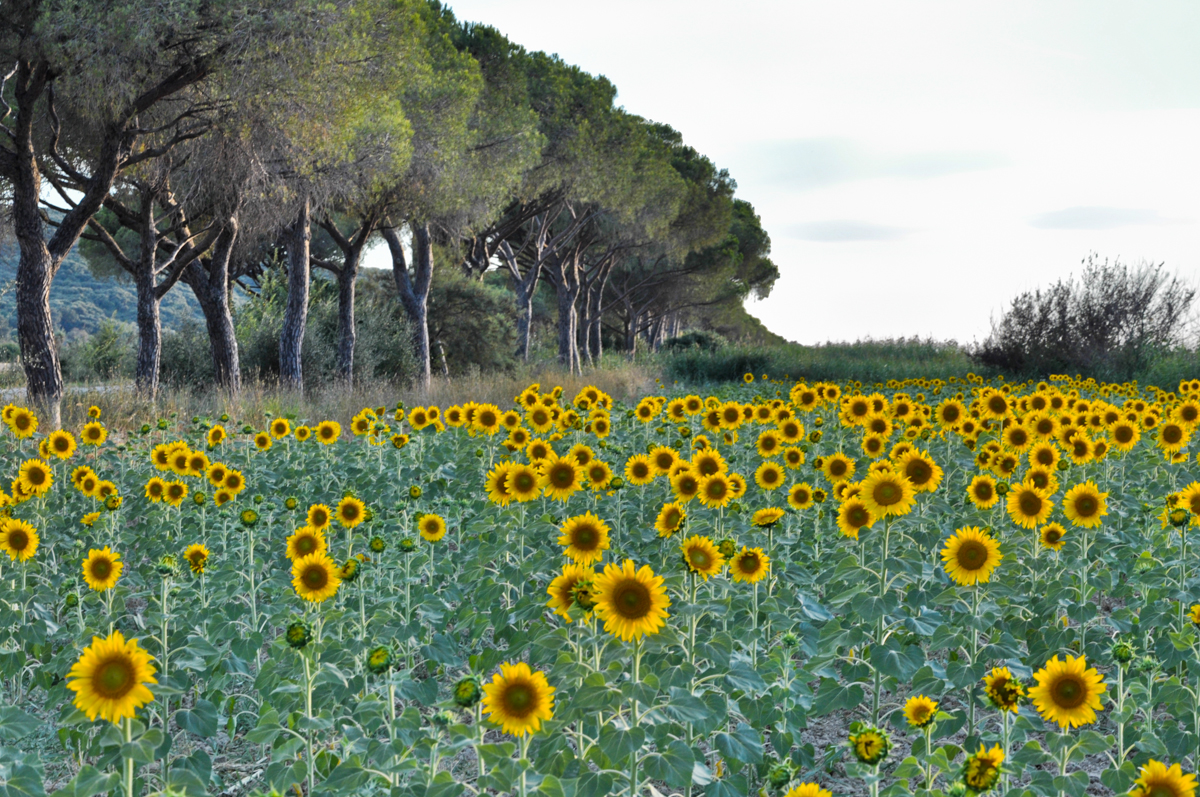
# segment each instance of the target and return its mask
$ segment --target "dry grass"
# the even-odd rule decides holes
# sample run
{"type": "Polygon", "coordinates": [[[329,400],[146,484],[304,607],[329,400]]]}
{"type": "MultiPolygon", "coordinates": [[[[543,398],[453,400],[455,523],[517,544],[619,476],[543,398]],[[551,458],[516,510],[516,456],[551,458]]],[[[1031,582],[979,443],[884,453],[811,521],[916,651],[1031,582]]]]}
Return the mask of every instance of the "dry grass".
{"type": "MultiPolygon", "coordinates": [[[[94,404],[102,408],[104,423],[112,429],[132,430],[165,417],[215,417],[226,414],[239,423],[259,425],[267,418],[282,415],[304,421],[332,419],[343,423],[365,406],[394,406],[400,400],[407,406],[434,405],[443,407],[467,401],[487,402],[508,408],[518,393],[533,382],[541,383],[543,390],[559,384],[570,397],[583,387],[592,383],[622,402],[654,391],[656,374],[639,364],[626,363],[574,375],[548,364],[531,365],[510,373],[492,373],[447,379],[436,377],[427,391],[401,384],[378,382],[357,386],[351,391],[329,386],[302,394],[282,389],[275,383],[255,382],[247,383],[235,398],[218,392],[161,391],[157,402],[151,403],[138,396],[130,384],[70,387],[62,406],[63,426],[75,429],[87,421],[87,409],[94,404]]],[[[20,401],[23,397],[14,396],[8,400],[20,401]]]]}

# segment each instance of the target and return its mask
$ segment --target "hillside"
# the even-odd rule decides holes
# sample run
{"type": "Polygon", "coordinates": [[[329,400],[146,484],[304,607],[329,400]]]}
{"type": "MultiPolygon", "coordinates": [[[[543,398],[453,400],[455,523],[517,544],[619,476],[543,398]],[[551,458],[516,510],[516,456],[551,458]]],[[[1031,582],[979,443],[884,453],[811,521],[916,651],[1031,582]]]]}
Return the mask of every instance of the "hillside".
{"type": "MultiPolygon", "coordinates": [[[[61,267],[52,284],[50,302],[55,327],[71,338],[96,332],[104,320],[111,318],[121,323],[134,324],[136,320],[136,291],[131,279],[123,276],[101,278],[94,275],[76,249],[72,250],[61,267]]],[[[0,340],[14,338],[16,325],[15,282],[18,263],[18,251],[15,243],[10,239],[0,243],[0,340]]],[[[165,329],[176,329],[189,319],[203,320],[198,305],[188,286],[180,285],[167,294],[162,303],[162,322],[165,329]]]]}

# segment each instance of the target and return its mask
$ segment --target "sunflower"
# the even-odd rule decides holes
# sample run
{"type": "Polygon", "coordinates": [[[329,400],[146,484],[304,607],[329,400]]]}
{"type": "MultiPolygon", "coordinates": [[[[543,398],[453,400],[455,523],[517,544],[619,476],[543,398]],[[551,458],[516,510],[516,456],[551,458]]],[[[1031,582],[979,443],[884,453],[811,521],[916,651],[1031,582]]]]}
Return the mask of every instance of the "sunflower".
{"type": "Polygon", "coordinates": [[[548,721],[553,717],[555,688],[549,685],[544,673],[532,671],[526,662],[500,664],[501,673],[495,674],[491,683],[484,684],[483,691],[482,711],[487,714],[490,722],[501,727],[502,731],[514,736],[521,737],[539,731],[542,721],[548,721]]]}
{"type": "Polygon", "coordinates": [[[300,598],[316,603],[321,602],[335,595],[341,582],[340,567],[324,553],[314,553],[294,561],[292,567],[293,585],[300,598]]]}
{"type": "Polygon", "coordinates": [[[594,565],[603,558],[603,551],[609,549],[609,527],[598,517],[590,512],[570,518],[563,524],[558,543],[564,547],[563,554],[577,563],[586,566],[594,565]]]}
{"type": "Polygon", "coordinates": [[[100,519],[101,513],[99,512],[90,512],[81,517],[80,521],[82,525],[89,528],[93,527],[96,520],[100,519]]]}
{"type": "Polygon", "coordinates": [[[887,472],[873,472],[862,483],[860,497],[875,517],[901,516],[910,512],[915,502],[915,491],[911,483],[905,478],[896,474],[887,472]]]}
{"type": "Polygon", "coordinates": [[[335,519],[345,528],[354,528],[361,524],[365,518],[365,503],[353,495],[347,495],[340,500],[334,512],[335,519]]]}
{"type": "Polygon", "coordinates": [[[1141,431],[1136,424],[1128,420],[1120,420],[1108,426],[1109,436],[1113,446],[1122,452],[1128,452],[1140,441],[1141,431]]]}
{"type": "Polygon", "coordinates": [[[796,510],[802,510],[811,507],[814,501],[813,490],[809,484],[801,482],[793,485],[789,488],[787,501],[789,506],[796,510]]]}
{"type": "Polygon", "coordinates": [[[770,568],[770,558],[759,548],[744,547],[732,557],[729,564],[731,578],[736,582],[754,583],[766,577],[770,568]]]}
{"type": "Polygon", "coordinates": [[[83,650],[78,661],[69,671],[67,687],[76,694],[73,704],[93,721],[98,717],[116,724],[135,715],[136,709],[152,701],[154,697],[145,684],[158,684],[154,676],[156,671],[147,652],[140,648],[136,639],[126,640],[119,630],[104,639],[93,637],[92,644],[83,650]]]}
{"type": "Polygon", "coordinates": [[[826,479],[832,483],[851,480],[855,471],[855,462],[838,451],[824,459],[822,469],[826,479]]]}
{"type": "Polygon", "coordinates": [[[772,526],[780,520],[785,514],[784,510],[776,507],[767,507],[755,511],[752,516],[751,520],[751,524],[757,527],[763,528],[772,526]]]}
{"type": "Polygon", "coordinates": [[[333,512],[327,505],[318,503],[311,505],[307,512],[307,524],[312,528],[316,530],[322,531],[328,527],[332,521],[333,516],[333,512]]]}
{"type": "Polygon", "coordinates": [[[626,464],[624,472],[626,480],[632,485],[639,486],[647,484],[653,481],[657,471],[649,456],[642,454],[631,456],[626,464]]]}
{"type": "Polygon", "coordinates": [[[161,501],[164,495],[166,487],[166,481],[156,476],[150,478],[145,485],[144,492],[145,496],[151,501],[156,503],[161,501]]]}
{"type": "Polygon", "coordinates": [[[188,492],[187,485],[182,482],[175,480],[165,484],[163,500],[173,506],[179,508],[186,497],[188,492]]]}
{"type": "Polygon", "coordinates": [[[437,514],[424,514],[418,521],[418,531],[421,537],[430,542],[436,542],[442,539],[445,535],[447,530],[445,520],[437,514]]]}
{"type": "Polygon", "coordinates": [[[1031,529],[1045,522],[1053,508],[1053,504],[1049,499],[1048,494],[1029,483],[1023,483],[1008,493],[1007,500],[1007,511],[1013,522],[1024,528],[1031,529]]]}
{"type": "Polygon", "coordinates": [[[1195,774],[1184,774],[1179,764],[1168,766],[1164,763],[1151,759],[1147,764],[1141,767],[1133,789],[1129,793],[1131,797],[1194,797],[1197,784],[1195,774]]]}
{"type": "Polygon", "coordinates": [[[852,733],[848,740],[853,753],[860,762],[869,766],[873,766],[882,762],[888,755],[890,748],[890,740],[884,732],[874,727],[866,727],[856,733],[852,733]]]}
{"type": "Polygon", "coordinates": [[[49,452],[61,460],[69,459],[76,452],[76,442],[74,436],[70,433],[64,430],[56,430],[47,437],[47,447],[49,452]]]}
{"type": "Polygon", "coordinates": [[[1085,656],[1076,657],[1069,655],[1061,662],[1056,654],[1045,666],[1034,674],[1036,685],[1030,690],[1029,695],[1044,720],[1058,724],[1062,730],[1091,723],[1096,720],[1096,710],[1102,710],[1100,697],[1106,690],[1103,677],[1096,669],[1087,667],[1085,656]]]}
{"type": "MultiPolygon", "coordinates": [[[[561,501],[565,501],[583,486],[583,470],[570,458],[556,456],[546,459],[539,481],[539,485],[543,490],[545,496],[561,501]]],[[[648,458],[645,463],[646,469],[653,473],[648,458]]]]}
{"type": "Polygon", "coordinates": [[[232,469],[228,469],[225,474],[222,484],[223,487],[235,495],[239,494],[245,489],[246,483],[245,478],[240,471],[232,469]]]}
{"type": "Polygon", "coordinates": [[[905,717],[909,725],[914,728],[923,729],[934,721],[936,716],[938,703],[923,695],[917,695],[909,698],[906,702],[903,709],[905,717]]]}
{"type": "Polygon", "coordinates": [[[1061,550],[1064,544],[1064,538],[1066,535],[1066,530],[1060,523],[1054,522],[1043,526],[1039,533],[1040,543],[1045,548],[1055,551],[1061,550]]]}
{"type": "Polygon", "coordinates": [[[33,557],[39,545],[39,536],[35,528],[26,521],[7,517],[0,525],[0,549],[9,555],[10,559],[14,561],[27,561],[33,557]]]}
{"type": "Polygon", "coordinates": [[[1107,514],[1106,501],[1108,493],[1101,493],[1095,483],[1090,480],[1072,487],[1063,497],[1063,509],[1064,513],[1073,525],[1088,528],[1095,528],[1101,525],[1101,518],[1107,514]]]}
{"type": "Polygon", "coordinates": [[[336,442],[341,437],[341,426],[335,421],[322,421],[317,425],[316,432],[317,439],[323,444],[330,445],[336,442]]]}
{"type": "Polygon", "coordinates": [[[692,470],[702,477],[727,472],[728,468],[726,461],[718,451],[707,448],[696,452],[692,459],[692,470]]]}
{"type": "Polygon", "coordinates": [[[534,500],[541,494],[540,482],[537,470],[530,465],[517,463],[511,466],[506,484],[507,490],[513,498],[519,502],[524,502],[534,500]]]}
{"type": "Polygon", "coordinates": [[[656,633],[662,628],[668,615],[667,608],[671,603],[663,586],[663,578],[655,575],[649,566],[644,565],[638,570],[632,560],[626,559],[622,565],[609,564],[595,581],[596,603],[596,613],[604,622],[605,630],[625,641],[656,633]]]}
{"type": "MultiPolygon", "coordinates": [[[[576,605],[574,597],[576,589],[580,584],[593,581],[595,577],[593,568],[573,563],[566,563],[563,568],[562,574],[552,580],[547,589],[547,594],[551,597],[546,605],[564,618],[567,623],[573,622],[568,610],[576,605]]],[[[585,614],[590,614],[590,610],[585,610],[585,614]]]]}
{"type": "Polygon", "coordinates": [[[977,794],[985,792],[993,788],[1000,779],[1000,768],[1006,756],[999,745],[994,745],[989,751],[981,744],[977,752],[969,756],[964,762],[962,770],[962,779],[968,788],[970,792],[977,794]]]}
{"type": "Polygon", "coordinates": [[[53,482],[53,476],[49,465],[40,459],[30,459],[21,464],[18,477],[25,492],[34,495],[42,495],[48,492],[53,482]]]}
{"type": "Polygon", "coordinates": [[[700,490],[701,478],[693,471],[689,469],[679,472],[671,478],[671,487],[676,499],[684,503],[688,502],[697,496],[700,490]]]}
{"type": "Polygon", "coordinates": [[[271,435],[267,432],[259,432],[254,437],[254,446],[260,451],[267,451],[272,447],[273,443],[271,435]]]}
{"type": "Polygon", "coordinates": [[[845,536],[857,540],[860,532],[863,528],[868,528],[874,525],[878,518],[873,514],[865,502],[858,498],[852,498],[842,503],[838,511],[837,524],[840,532],[845,536]]]}
{"type": "Polygon", "coordinates": [[[772,461],[764,461],[757,469],[755,473],[755,481],[761,489],[768,491],[772,491],[782,486],[784,479],[784,472],[778,464],[772,461]]]}
{"type": "Polygon", "coordinates": [[[207,565],[210,554],[209,550],[202,544],[197,543],[191,545],[184,551],[183,556],[187,562],[193,574],[200,575],[204,573],[207,565]]]}
{"type": "Polygon", "coordinates": [[[967,489],[968,497],[975,506],[980,509],[988,509],[994,506],[999,500],[999,495],[996,489],[996,482],[994,478],[985,474],[981,474],[974,477],[967,489]]]}
{"type": "Polygon", "coordinates": [[[1025,693],[1023,686],[1006,666],[1001,668],[993,668],[991,672],[983,677],[984,691],[992,705],[999,710],[1017,713],[1020,699],[1025,693]]]}
{"type": "Polygon", "coordinates": [[[229,470],[223,463],[215,462],[210,464],[206,471],[206,475],[210,483],[214,487],[222,487],[224,484],[225,476],[228,474],[229,470]]]}
{"type": "Polygon", "coordinates": [[[31,436],[36,432],[38,425],[38,421],[35,415],[26,408],[19,407],[14,409],[7,420],[9,427],[17,439],[25,439],[31,436]]]}
{"type": "Polygon", "coordinates": [[[506,507],[512,500],[512,496],[507,487],[509,473],[512,463],[502,462],[492,469],[485,478],[484,490],[487,494],[488,500],[502,507],[506,507]]]}
{"type": "Polygon", "coordinates": [[[941,552],[945,570],[948,576],[961,586],[968,586],[989,581],[992,572],[998,565],[1003,556],[1000,551],[998,542],[986,531],[977,527],[968,526],[957,530],[947,541],[941,552]]]}
{"type": "Polygon", "coordinates": [[[697,497],[701,504],[709,508],[725,507],[734,498],[732,485],[729,477],[722,473],[716,473],[699,479],[697,497]]]}
{"type": "Polygon", "coordinates": [[[682,528],[686,519],[686,514],[681,504],[671,502],[663,505],[655,521],[655,527],[660,537],[670,537],[682,528]]]}
{"type": "Polygon", "coordinates": [[[197,451],[193,451],[188,458],[186,475],[196,477],[200,476],[206,473],[210,463],[208,456],[202,452],[197,451]]]}
{"type": "Polygon", "coordinates": [[[684,540],[681,546],[684,561],[689,571],[701,576],[707,581],[709,577],[720,572],[724,564],[724,558],[710,538],[698,535],[694,535],[684,540]]]}
{"type": "Polygon", "coordinates": [[[216,506],[220,507],[229,502],[235,499],[236,496],[230,491],[224,488],[220,488],[213,493],[213,501],[216,506]]]}
{"type": "Polygon", "coordinates": [[[914,449],[910,449],[896,457],[896,464],[899,474],[908,480],[916,492],[932,492],[937,489],[943,476],[943,471],[928,453],[914,449]]]}
{"type": "Polygon", "coordinates": [[[295,561],[314,554],[324,554],[327,550],[327,543],[323,531],[309,526],[304,526],[297,529],[287,540],[286,555],[290,560],[295,561]]]}
{"type": "Polygon", "coordinates": [[[832,793],[828,790],[821,788],[818,783],[806,782],[793,787],[786,792],[782,797],[832,797],[832,793]]]}
{"type": "Polygon", "coordinates": [[[103,591],[114,588],[123,570],[120,554],[114,553],[107,546],[102,549],[91,549],[83,563],[83,577],[90,589],[97,591],[103,591]]]}

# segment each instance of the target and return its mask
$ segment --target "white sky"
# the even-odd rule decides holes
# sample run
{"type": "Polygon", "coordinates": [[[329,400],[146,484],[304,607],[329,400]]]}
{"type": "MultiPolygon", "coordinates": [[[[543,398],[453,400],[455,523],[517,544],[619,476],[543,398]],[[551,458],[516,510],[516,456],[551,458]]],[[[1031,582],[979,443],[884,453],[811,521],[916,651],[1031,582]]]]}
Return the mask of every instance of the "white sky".
{"type": "Polygon", "coordinates": [[[491,24],[529,50],[545,50],[613,81],[627,110],[680,129],[686,142],[729,170],[764,220],[782,276],[769,299],[749,307],[773,331],[801,343],[916,335],[969,341],[986,336],[988,321],[1015,293],[1069,275],[1090,251],[1128,261],[1155,260],[1195,281],[1200,261],[1200,2],[1033,1],[1004,3],[654,0],[449,0],[458,18],[491,24]]]}

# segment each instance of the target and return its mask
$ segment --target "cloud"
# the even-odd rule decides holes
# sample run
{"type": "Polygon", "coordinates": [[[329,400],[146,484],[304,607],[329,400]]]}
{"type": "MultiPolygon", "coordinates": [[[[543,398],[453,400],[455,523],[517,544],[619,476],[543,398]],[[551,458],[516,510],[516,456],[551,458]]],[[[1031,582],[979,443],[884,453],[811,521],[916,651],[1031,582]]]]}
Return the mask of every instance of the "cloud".
{"type": "Polygon", "coordinates": [[[784,184],[792,190],[812,190],[852,181],[885,178],[919,180],[1003,167],[1010,164],[1008,157],[998,152],[968,151],[885,152],[872,150],[849,138],[835,137],[770,142],[758,145],[749,160],[763,180],[776,184],[784,184]]]}
{"type": "Polygon", "coordinates": [[[847,220],[828,220],[817,222],[795,224],[785,229],[785,233],[790,237],[805,241],[835,243],[840,242],[873,242],[898,240],[907,236],[909,231],[901,228],[866,222],[847,220]]]}
{"type": "Polygon", "coordinates": [[[1171,222],[1156,211],[1147,209],[1136,209],[1099,206],[1077,206],[1056,211],[1039,214],[1030,221],[1031,226],[1041,229],[1074,230],[1107,230],[1125,226],[1165,224],[1171,222]]]}

